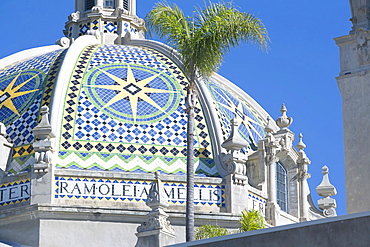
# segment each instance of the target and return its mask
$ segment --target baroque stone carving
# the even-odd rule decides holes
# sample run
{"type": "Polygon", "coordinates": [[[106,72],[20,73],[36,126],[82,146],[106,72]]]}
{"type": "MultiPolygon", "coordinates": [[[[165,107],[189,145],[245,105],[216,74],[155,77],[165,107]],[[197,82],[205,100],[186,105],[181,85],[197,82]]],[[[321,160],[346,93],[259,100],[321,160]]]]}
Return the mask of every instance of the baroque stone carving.
{"type": "Polygon", "coordinates": [[[94,6],[91,10],[92,13],[102,13],[103,12],[103,8],[100,6],[94,6]]]}
{"type": "Polygon", "coordinates": [[[172,226],[168,220],[167,221],[168,215],[163,210],[168,207],[168,199],[167,195],[164,190],[163,185],[159,177],[159,172],[155,172],[155,180],[152,184],[148,194],[148,197],[146,203],[152,210],[148,215],[149,219],[145,222],[144,222],[137,228],[137,232],[140,233],[146,231],[163,230],[169,233],[174,234],[174,230],[172,226]]]}
{"type": "Polygon", "coordinates": [[[362,28],[358,28],[356,31],[357,50],[359,61],[360,64],[363,65],[369,63],[370,54],[369,51],[367,39],[367,32],[362,28]]]}
{"type": "Polygon", "coordinates": [[[60,38],[60,39],[56,41],[56,44],[61,46],[62,47],[66,48],[70,46],[70,40],[68,38],[64,37],[60,38]]]}
{"type": "Polygon", "coordinates": [[[68,18],[69,21],[76,22],[79,20],[80,16],[80,12],[78,11],[76,11],[76,12],[69,15],[68,18]]]}
{"type": "Polygon", "coordinates": [[[238,125],[236,119],[231,119],[231,132],[229,137],[223,142],[221,146],[229,152],[223,156],[223,161],[226,165],[227,173],[232,175],[233,183],[242,185],[247,183],[246,170],[246,164],[247,160],[246,156],[239,151],[245,147],[246,147],[250,144],[241,137],[238,131],[238,125]]]}

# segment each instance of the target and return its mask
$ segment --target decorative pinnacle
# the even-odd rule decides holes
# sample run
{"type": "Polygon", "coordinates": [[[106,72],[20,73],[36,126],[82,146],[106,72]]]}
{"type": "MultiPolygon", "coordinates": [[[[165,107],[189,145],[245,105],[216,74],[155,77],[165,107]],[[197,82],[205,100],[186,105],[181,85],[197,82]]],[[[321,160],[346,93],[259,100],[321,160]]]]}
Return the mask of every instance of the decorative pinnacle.
{"type": "Polygon", "coordinates": [[[223,142],[221,146],[227,150],[232,151],[232,152],[236,150],[237,151],[241,150],[243,148],[248,146],[249,144],[248,142],[241,137],[238,131],[238,124],[236,119],[231,119],[230,123],[231,125],[231,132],[229,138],[228,138],[223,142]]]}
{"type": "Polygon", "coordinates": [[[42,106],[41,109],[40,113],[41,115],[41,120],[39,124],[33,129],[33,132],[37,140],[44,140],[48,138],[52,138],[55,137],[52,132],[52,130],[51,125],[50,125],[48,116],[49,114],[49,108],[46,106],[42,106]]]}
{"type": "Polygon", "coordinates": [[[306,146],[303,141],[303,139],[302,141],[303,136],[301,132],[299,135],[299,141],[297,145],[295,146],[301,151],[303,151],[306,146]]]}
{"type": "Polygon", "coordinates": [[[325,197],[325,198],[331,196],[336,195],[337,193],[336,188],[330,183],[328,175],[329,174],[329,170],[327,166],[326,165],[322,167],[322,171],[323,177],[321,184],[316,187],[316,190],[319,195],[325,197]]]}
{"type": "Polygon", "coordinates": [[[324,175],[329,174],[329,170],[327,166],[325,164],[322,168],[322,174],[324,175]]]}
{"type": "Polygon", "coordinates": [[[159,177],[159,172],[157,171],[154,173],[155,179],[152,183],[151,187],[149,190],[148,196],[147,198],[146,205],[155,210],[159,208],[167,208],[168,206],[168,198],[164,190],[162,182],[160,178],[159,177]]]}
{"type": "Polygon", "coordinates": [[[271,121],[270,117],[268,115],[267,119],[267,123],[264,130],[268,133],[272,133],[273,132],[273,128],[270,121],[271,121]]]}
{"type": "Polygon", "coordinates": [[[286,109],[285,104],[282,104],[282,106],[280,112],[282,113],[282,117],[281,115],[276,121],[276,124],[282,129],[286,129],[292,124],[293,120],[293,118],[289,117],[288,118],[286,114],[287,110],[287,107],[286,109]]]}

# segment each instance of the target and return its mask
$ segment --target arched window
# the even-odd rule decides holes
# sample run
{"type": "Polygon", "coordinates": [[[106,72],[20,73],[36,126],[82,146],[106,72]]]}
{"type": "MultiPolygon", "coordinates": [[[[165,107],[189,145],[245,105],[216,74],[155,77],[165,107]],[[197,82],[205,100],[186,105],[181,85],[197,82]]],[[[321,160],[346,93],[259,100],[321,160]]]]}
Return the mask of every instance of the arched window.
{"type": "Polygon", "coordinates": [[[287,175],[287,171],[283,164],[281,162],[277,162],[276,175],[277,181],[276,179],[277,187],[276,185],[277,191],[277,202],[280,207],[282,211],[288,212],[288,190],[287,175]]]}
{"type": "Polygon", "coordinates": [[[104,0],[104,8],[115,8],[115,1],[113,0],[104,0]]]}
{"type": "Polygon", "coordinates": [[[85,0],[85,10],[91,10],[95,5],[95,0],[85,0]]]}
{"type": "Polygon", "coordinates": [[[123,8],[128,11],[129,11],[129,0],[123,0],[123,8]]]}

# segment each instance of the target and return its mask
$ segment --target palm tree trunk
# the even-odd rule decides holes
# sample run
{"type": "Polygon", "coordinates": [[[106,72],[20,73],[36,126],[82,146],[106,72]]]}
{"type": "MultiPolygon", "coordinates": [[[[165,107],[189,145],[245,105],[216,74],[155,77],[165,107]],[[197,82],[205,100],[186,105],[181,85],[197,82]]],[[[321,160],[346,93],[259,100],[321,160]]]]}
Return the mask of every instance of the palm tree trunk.
{"type": "Polygon", "coordinates": [[[186,110],[188,115],[187,132],[187,188],[186,211],[186,242],[194,241],[194,180],[194,125],[195,113],[194,109],[197,101],[197,93],[194,81],[195,80],[193,72],[190,78],[190,83],[189,87],[187,91],[187,99],[186,97],[187,108],[186,110]]]}

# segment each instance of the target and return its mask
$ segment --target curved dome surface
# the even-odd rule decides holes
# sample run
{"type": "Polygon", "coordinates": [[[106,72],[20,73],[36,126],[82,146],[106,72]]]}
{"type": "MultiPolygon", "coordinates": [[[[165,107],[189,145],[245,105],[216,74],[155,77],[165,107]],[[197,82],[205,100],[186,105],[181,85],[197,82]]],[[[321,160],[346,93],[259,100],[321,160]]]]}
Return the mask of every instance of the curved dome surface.
{"type": "MultiPolygon", "coordinates": [[[[75,59],[71,62],[69,53],[76,53],[75,43],[63,53],[62,49],[15,64],[0,71],[1,78],[0,85],[2,105],[0,112],[0,119],[7,127],[7,135],[14,141],[15,149],[11,166],[7,170],[14,173],[29,169],[33,159],[32,144],[34,140],[32,129],[36,126],[40,107],[44,105],[50,105],[52,122],[56,136],[55,143],[55,164],[59,168],[93,170],[99,171],[140,172],[159,171],[166,174],[182,175],[186,173],[186,134],[187,116],[185,112],[185,98],[188,81],[174,58],[164,54],[146,41],[147,46],[86,44],[79,43],[78,54],[74,54],[75,59]],[[61,65],[70,66],[69,70],[59,72],[61,65]]],[[[222,176],[219,158],[222,151],[220,145],[230,134],[230,120],[236,118],[239,124],[238,133],[251,144],[244,151],[255,150],[258,140],[264,136],[263,126],[267,115],[257,103],[237,87],[216,74],[210,80],[197,82],[200,90],[200,100],[197,105],[195,118],[196,134],[194,138],[196,170],[197,176],[222,176]]]]}
{"type": "Polygon", "coordinates": [[[6,125],[8,138],[14,145],[11,165],[7,169],[11,174],[29,169],[33,161],[33,152],[32,144],[34,140],[32,129],[37,125],[39,112],[41,105],[49,105],[52,93],[53,86],[56,78],[56,72],[60,69],[61,60],[65,53],[65,49],[60,49],[29,57],[21,61],[12,63],[0,70],[0,121],[6,125]]]}

